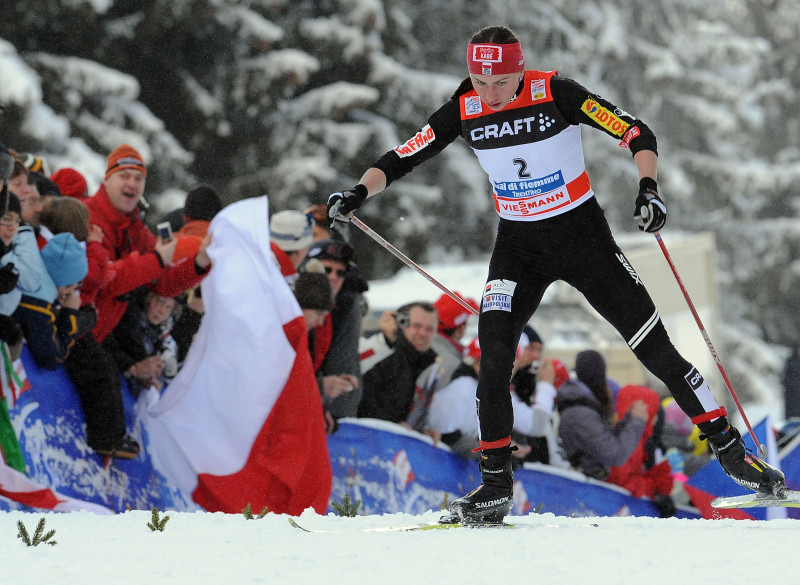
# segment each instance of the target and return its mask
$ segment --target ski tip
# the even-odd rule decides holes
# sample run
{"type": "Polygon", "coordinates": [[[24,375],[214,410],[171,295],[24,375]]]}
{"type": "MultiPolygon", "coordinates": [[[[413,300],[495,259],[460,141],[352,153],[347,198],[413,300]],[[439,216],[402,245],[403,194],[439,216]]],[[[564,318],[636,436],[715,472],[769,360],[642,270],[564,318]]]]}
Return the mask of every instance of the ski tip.
{"type": "Polygon", "coordinates": [[[292,517],[288,517],[288,521],[291,526],[298,529],[308,532],[310,531],[296,522],[296,520],[292,517]]]}
{"type": "Polygon", "coordinates": [[[783,489],[780,496],[767,495],[754,493],[740,496],[724,497],[718,497],[711,501],[711,506],[720,509],[750,508],[757,507],[800,507],[800,492],[788,489],[783,489]]]}

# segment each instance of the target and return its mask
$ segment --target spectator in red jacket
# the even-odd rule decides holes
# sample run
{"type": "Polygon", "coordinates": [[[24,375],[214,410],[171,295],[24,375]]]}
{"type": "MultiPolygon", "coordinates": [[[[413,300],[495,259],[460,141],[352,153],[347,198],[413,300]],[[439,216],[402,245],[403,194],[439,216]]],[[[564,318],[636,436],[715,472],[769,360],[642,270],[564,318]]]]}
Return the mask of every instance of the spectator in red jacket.
{"type": "Polygon", "coordinates": [[[666,460],[657,462],[657,453],[661,446],[661,432],[664,420],[660,397],[655,390],[643,386],[627,385],[620,390],[615,406],[617,416],[622,419],[635,401],[641,401],[647,406],[647,419],[644,432],[635,449],[622,465],[611,467],[606,481],[620,486],[631,492],[633,496],[651,498],[663,517],[672,517],[676,510],[670,495],[673,488],[673,482],[670,463],[666,460]]]}
{"type": "Polygon", "coordinates": [[[172,263],[177,243],[175,238],[167,242],[156,239],[141,220],[138,207],[144,192],[147,170],[143,157],[130,145],[121,145],[108,156],[105,180],[94,197],[84,200],[90,211],[90,223],[102,230],[102,241],[92,243],[95,254],[90,254],[89,271],[84,283],[88,298],[93,298],[97,312],[97,324],[91,333],[83,336],[76,344],[65,365],[78,390],[87,424],[87,444],[100,455],[131,459],[137,456],[140,447],[126,432],[120,377],[112,357],[99,345],[124,315],[132,292],[146,284],[162,296],[173,297],[197,284],[210,267],[210,259],[206,253],[207,237],[196,256],[172,263]]]}
{"type": "Polygon", "coordinates": [[[201,184],[188,191],[182,212],[184,223],[175,235],[178,240],[176,251],[173,259],[176,263],[185,257],[194,257],[197,253],[203,240],[207,234],[211,221],[224,207],[220,196],[213,186],[206,184],[201,184]]]}

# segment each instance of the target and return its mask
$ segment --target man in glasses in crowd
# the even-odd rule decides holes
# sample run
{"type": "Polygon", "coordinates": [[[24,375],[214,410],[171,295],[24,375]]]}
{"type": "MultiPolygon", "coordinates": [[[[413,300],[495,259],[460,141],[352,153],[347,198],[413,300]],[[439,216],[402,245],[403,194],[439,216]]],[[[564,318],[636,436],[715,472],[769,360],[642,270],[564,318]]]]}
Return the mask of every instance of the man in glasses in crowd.
{"type": "Polygon", "coordinates": [[[312,243],[307,254],[307,259],[318,259],[323,265],[334,296],[334,306],[323,325],[314,328],[309,334],[313,339],[312,357],[323,397],[323,403],[329,424],[329,432],[335,431],[335,419],[356,416],[362,394],[358,345],[360,335],[363,303],[361,294],[367,290],[367,283],[358,272],[353,248],[342,240],[320,240],[312,243]]]}

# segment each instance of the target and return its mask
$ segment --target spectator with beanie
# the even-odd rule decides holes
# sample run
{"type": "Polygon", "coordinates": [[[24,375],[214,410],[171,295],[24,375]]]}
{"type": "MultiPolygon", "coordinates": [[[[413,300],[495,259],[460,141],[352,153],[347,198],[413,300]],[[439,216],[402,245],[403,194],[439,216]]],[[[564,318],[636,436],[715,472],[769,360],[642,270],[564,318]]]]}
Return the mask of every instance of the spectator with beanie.
{"type": "MultiPolygon", "coordinates": [[[[299,273],[294,285],[294,295],[303,313],[306,323],[307,330],[311,331],[324,323],[326,317],[333,308],[333,292],[324,270],[322,263],[317,260],[313,260],[305,264],[303,272],[299,273]]],[[[313,357],[313,338],[309,337],[309,341],[311,352],[313,357]]]]}
{"type": "Polygon", "coordinates": [[[40,195],[43,207],[49,200],[57,197],[61,197],[60,189],[56,183],[47,177],[37,173],[34,179],[36,184],[37,189],[40,195]]]}
{"type": "MultiPolygon", "coordinates": [[[[466,331],[468,320],[472,312],[447,294],[442,294],[434,304],[436,308],[439,321],[437,333],[433,340],[432,347],[441,360],[439,378],[439,388],[449,383],[455,371],[462,363],[464,348],[461,343],[466,331]]],[[[457,290],[455,294],[477,313],[478,305],[474,299],[463,297],[457,290]]]]}
{"type": "Polygon", "coordinates": [[[178,241],[173,259],[174,264],[185,258],[193,258],[197,253],[203,240],[207,235],[211,220],[219,213],[223,207],[222,201],[218,193],[210,184],[201,184],[188,191],[182,212],[184,221],[181,228],[174,233],[178,241]]]}
{"type": "Polygon", "coordinates": [[[50,174],[50,169],[46,160],[39,156],[29,153],[18,152],[18,157],[23,163],[29,171],[31,173],[35,173],[46,176],[50,174]]]}
{"type": "MultiPolygon", "coordinates": [[[[297,275],[294,286],[294,293],[305,319],[308,333],[308,342],[314,370],[320,390],[326,398],[334,399],[343,394],[357,389],[359,385],[359,378],[347,373],[336,376],[329,376],[327,394],[325,390],[325,377],[320,369],[323,361],[330,348],[330,339],[326,337],[318,339],[315,334],[315,329],[323,326],[333,306],[333,292],[321,262],[312,258],[303,266],[303,270],[297,275]]],[[[326,423],[326,432],[331,433],[335,428],[334,416],[323,406],[326,423]]]]}
{"type": "Polygon", "coordinates": [[[322,264],[334,295],[334,306],[323,325],[313,328],[315,343],[328,345],[329,349],[322,356],[316,349],[313,357],[315,368],[321,359],[317,374],[322,376],[323,406],[336,419],[356,416],[362,393],[359,353],[359,342],[362,314],[362,301],[361,294],[366,288],[366,284],[358,273],[353,248],[344,241],[330,240],[315,241],[308,250],[306,264],[314,258],[322,264]],[[353,379],[359,380],[357,384],[353,384],[353,379]]]}
{"type": "Polygon", "coordinates": [[[73,234],[67,232],[54,235],[41,252],[43,262],[55,287],[47,296],[40,295],[36,296],[23,294],[13,317],[19,323],[27,342],[30,353],[39,367],[52,370],[63,364],[77,340],[81,299],[78,287],[88,271],[88,263],[85,251],[73,234]]]}
{"type": "Polygon", "coordinates": [[[292,286],[297,276],[297,271],[304,260],[312,242],[312,220],[308,215],[296,210],[284,210],[273,214],[270,219],[270,237],[272,253],[285,279],[292,286]]]}
{"type": "Polygon", "coordinates": [[[102,242],[97,243],[105,254],[105,262],[91,262],[85,283],[89,288],[97,310],[97,324],[92,331],[79,339],[65,365],[78,390],[87,424],[87,443],[98,454],[121,458],[135,458],[139,450],[138,444],[126,434],[120,377],[113,359],[100,344],[119,322],[127,307],[131,292],[143,285],[151,286],[156,293],[166,297],[173,297],[199,283],[210,267],[210,259],[206,253],[207,237],[196,255],[176,263],[172,262],[177,243],[176,237],[168,242],[157,240],[140,219],[139,206],[145,187],[147,169],[142,155],[129,145],[120,145],[109,154],[105,179],[95,196],[86,200],[92,224],[99,226],[103,234],[102,242]],[[109,263],[113,265],[113,273],[109,279],[107,271],[109,263]]]}
{"type": "Polygon", "coordinates": [[[49,177],[58,187],[63,196],[82,200],[88,197],[88,186],[85,177],[76,169],[67,167],[59,170],[49,177]]]}
{"type": "Polygon", "coordinates": [[[576,356],[575,369],[576,379],[567,380],[558,390],[557,403],[560,416],[559,432],[565,456],[573,467],[596,479],[606,479],[611,467],[623,464],[635,449],[643,434],[648,417],[647,405],[641,400],[633,401],[621,420],[613,424],[614,415],[610,392],[607,381],[605,360],[599,352],[587,349],[576,356]]]}

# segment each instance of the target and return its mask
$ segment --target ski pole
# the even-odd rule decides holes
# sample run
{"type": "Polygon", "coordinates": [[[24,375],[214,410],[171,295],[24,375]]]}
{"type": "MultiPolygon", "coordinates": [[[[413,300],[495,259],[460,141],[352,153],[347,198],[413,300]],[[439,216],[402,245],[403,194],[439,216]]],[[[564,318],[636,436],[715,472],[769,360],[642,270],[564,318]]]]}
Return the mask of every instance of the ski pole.
{"type": "Polygon", "coordinates": [[[413,269],[475,316],[479,313],[465,301],[434,278],[417,264],[410,259],[390,243],[356,217],[351,215],[350,222],[361,230],[409,267],[413,269]]]}
{"type": "Polygon", "coordinates": [[[755,444],[760,457],[766,457],[766,449],[765,445],[761,444],[755,434],[719,357],[703,324],[679,275],[676,267],[658,231],[655,231],[654,235],[672,271],[690,310],[699,328],[709,350],[720,372],[729,392],[732,397],[755,444]]]}

